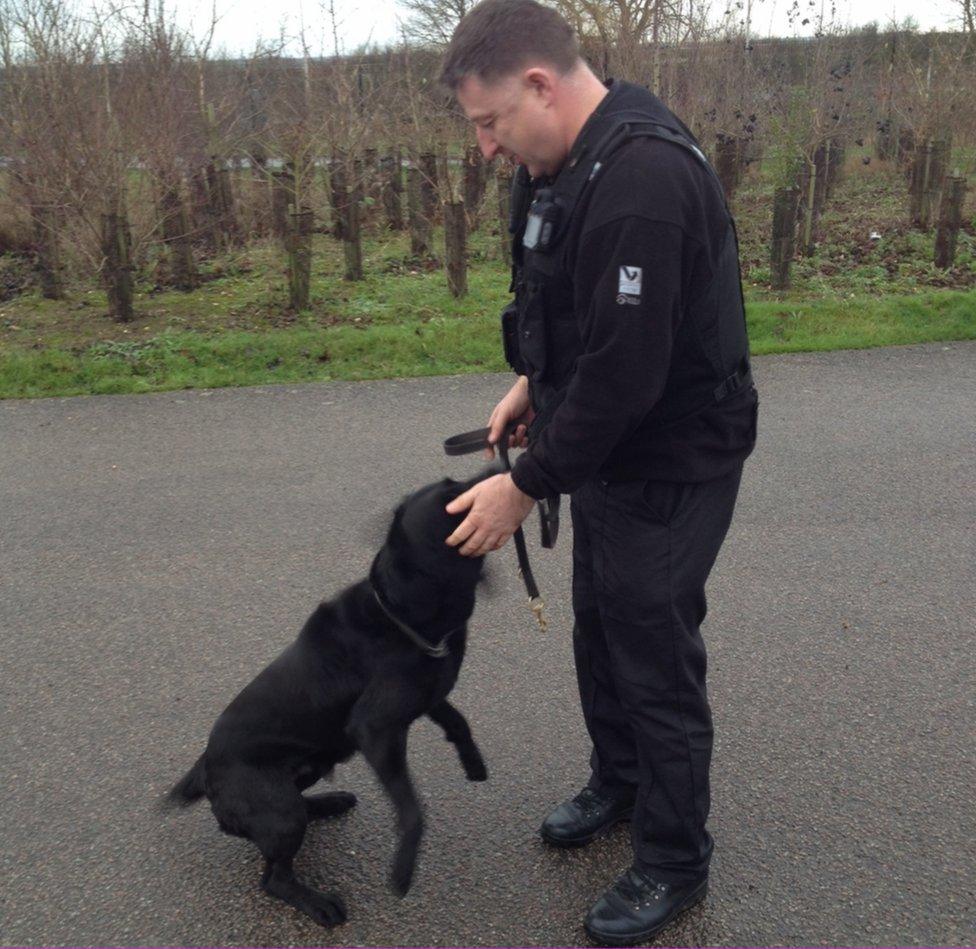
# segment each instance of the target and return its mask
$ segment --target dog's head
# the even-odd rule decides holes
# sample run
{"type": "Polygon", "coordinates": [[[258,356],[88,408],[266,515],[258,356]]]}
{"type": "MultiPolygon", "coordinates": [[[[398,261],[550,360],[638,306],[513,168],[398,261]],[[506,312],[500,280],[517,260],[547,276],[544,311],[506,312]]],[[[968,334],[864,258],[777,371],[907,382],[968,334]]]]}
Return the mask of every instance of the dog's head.
{"type": "Polygon", "coordinates": [[[470,481],[461,482],[445,479],[426,486],[407,496],[397,507],[385,541],[373,563],[370,578],[380,594],[398,616],[409,617],[408,622],[423,624],[430,621],[464,623],[473,611],[475,590],[482,572],[484,557],[465,557],[444,541],[463,520],[463,515],[450,515],[445,509],[447,504],[481,480],[497,472],[488,468],[470,481]]]}

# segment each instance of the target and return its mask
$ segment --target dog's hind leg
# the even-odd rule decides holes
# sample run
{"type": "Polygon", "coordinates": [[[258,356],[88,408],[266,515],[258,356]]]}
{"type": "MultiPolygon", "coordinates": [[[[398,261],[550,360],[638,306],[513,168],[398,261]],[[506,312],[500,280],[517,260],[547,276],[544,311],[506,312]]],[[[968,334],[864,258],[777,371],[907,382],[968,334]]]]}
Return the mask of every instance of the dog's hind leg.
{"type": "Polygon", "coordinates": [[[301,846],[307,825],[307,813],[305,800],[287,775],[256,768],[238,768],[230,775],[212,778],[217,793],[211,798],[214,812],[222,828],[227,832],[250,839],[259,849],[265,858],[266,866],[261,882],[263,890],[306,914],[321,925],[330,926],[343,922],[346,917],[345,905],[337,894],[317,891],[300,882],[294,875],[293,860],[301,846]]]}
{"type": "Polygon", "coordinates": [[[356,805],[357,799],[353,793],[339,791],[341,792],[330,792],[304,796],[303,800],[305,804],[307,817],[309,821],[333,817],[344,813],[356,805]]]}
{"type": "Polygon", "coordinates": [[[475,781],[483,781],[487,779],[487,770],[482,756],[474,740],[468,723],[462,713],[447,701],[443,700],[428,711],[428,717],[442,728],[448,741],[454,744],[468,780],[475,781]]]}

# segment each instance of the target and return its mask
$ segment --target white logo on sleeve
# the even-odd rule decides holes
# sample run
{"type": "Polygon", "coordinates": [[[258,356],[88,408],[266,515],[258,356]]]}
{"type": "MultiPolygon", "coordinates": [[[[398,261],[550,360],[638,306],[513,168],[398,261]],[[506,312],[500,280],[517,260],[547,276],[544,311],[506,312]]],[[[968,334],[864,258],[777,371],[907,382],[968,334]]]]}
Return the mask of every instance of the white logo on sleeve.
{"type": "Polygon", "coordinates": [[[617,304],[638,304],[640,301],[642,281],[642,268],[633,266],[621,266],[619,272],[618,293],[616,299],[617,304]]]}

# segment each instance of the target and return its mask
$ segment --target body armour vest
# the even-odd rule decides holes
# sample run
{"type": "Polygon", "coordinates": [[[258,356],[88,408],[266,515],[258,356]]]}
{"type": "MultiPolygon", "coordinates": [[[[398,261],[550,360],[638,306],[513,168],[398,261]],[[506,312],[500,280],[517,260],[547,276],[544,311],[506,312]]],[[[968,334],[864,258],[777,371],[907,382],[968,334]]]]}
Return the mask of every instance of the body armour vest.
{"type": "MultiPolygon", "coordinates": [[[[722,186],[691,133],[650,91],[625,83],[615,83],[608,96],[583,128],[563,168],[551,182],[529,181],[524,165],[517,172],[512,193],[513,281],[516,301],[503,315],[503,335],[507,360],[518,373],[528,375],[536,418],[529,430],[530,439],[536,436],[558,408],[582,350],[574,303],[574,287],[567,259],[567,236],[584,195],[599,177],[600,170],[620,146],[641,136],[668,141],[683,149],[691,160],[701,163],[725,204],[722,186]]],[[[687,306],[681,318],[698,337],[708,366],[673,364],[662,396],[648,420],[662,428],[734,394],[751,383],[737,240],[733,219],[726,205],[727,229],[713,279],[687,306]]]]}

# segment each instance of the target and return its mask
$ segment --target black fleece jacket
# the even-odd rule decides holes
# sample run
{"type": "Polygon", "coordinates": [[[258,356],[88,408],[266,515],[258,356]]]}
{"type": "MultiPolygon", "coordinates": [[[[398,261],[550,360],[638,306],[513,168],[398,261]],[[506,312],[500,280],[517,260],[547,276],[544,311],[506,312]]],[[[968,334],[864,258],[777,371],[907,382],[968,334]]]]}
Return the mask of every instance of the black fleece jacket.
{"type": "MultiPolygon", "coordinates": [[[[590,479],[701,482],[725,475],[750,453],[755,443],[757,396],[753,386],[663,428],[656,410],[674,389],[710,375],[694,320],[684,320],[686,308],[712,279],[729,224],[719,187],[707,170],[682,147],[659,139],[637,138],[620,147],[605,164],[581,200],[567,236],[566,264],[573,283],[574,307],[582,349],[564,399],[546,427],[514,465],[513,478],[519,489],[535,498],[570,493],[590,479]],[[638,267],[640,292],[632,292],[638,267]]],[[[616,84],[599,108],[612,104],[620,86],[616,84]]]]}

